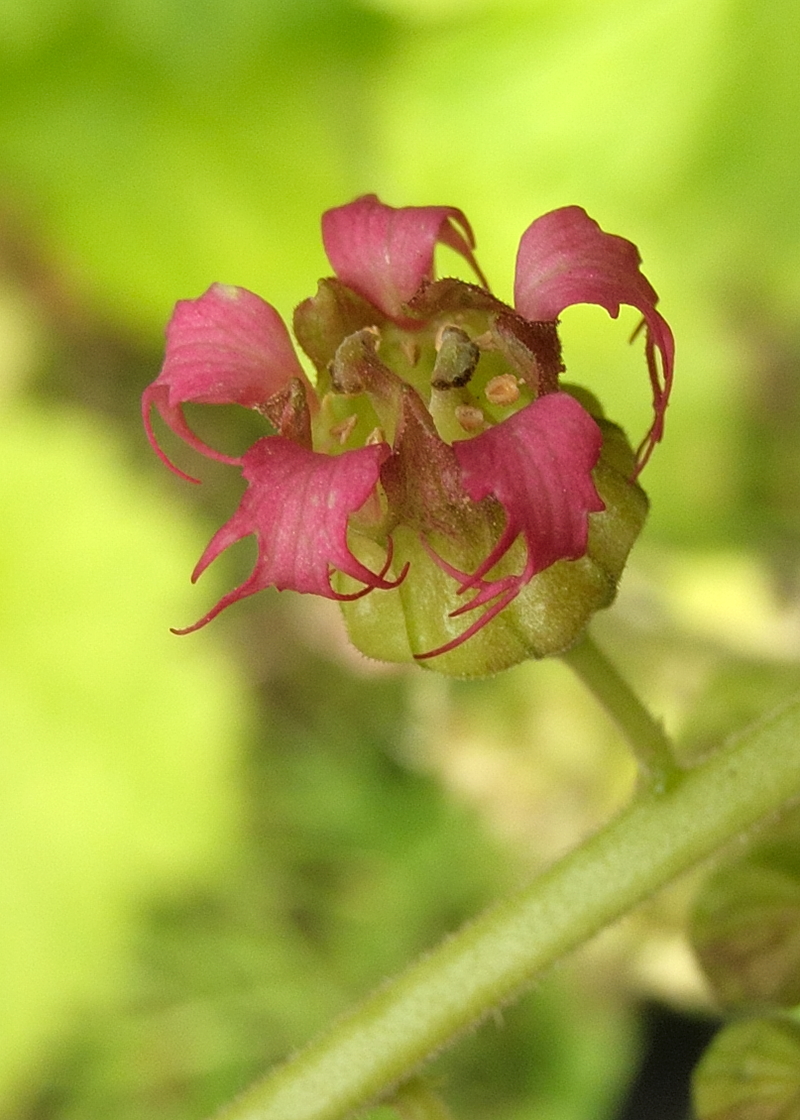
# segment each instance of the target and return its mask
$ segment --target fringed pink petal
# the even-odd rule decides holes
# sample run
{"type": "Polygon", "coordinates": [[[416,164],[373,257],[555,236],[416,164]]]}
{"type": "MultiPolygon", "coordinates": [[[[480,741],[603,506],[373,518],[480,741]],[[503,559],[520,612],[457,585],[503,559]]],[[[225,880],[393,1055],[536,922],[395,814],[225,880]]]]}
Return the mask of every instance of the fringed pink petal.
{"type": "Polygon", "coordinates": [[[565,392],[542,396],[510,418],[470,440],[458,441],[452,445],[462,471],[464,489],[475,503],[492,496],[501,504],[507,517],[503,531],[493,550],[471,575],[460,572],[432,553],[441,567],[460,582],[459,593],[478,590],[472,599],[453,613],[459,615],[485,606],[484,612],[464,633],[443,647],[423,654],[419,660],[443,654],[468,640],[510,604],[532,577],[559,560],[581,558],[587,550],[588,514],[605,508],[590,476],[601,452],[602,436],[598,425],[576,400],[565,392]],[[493,580],[485,578],[521,535],[528,551],[522,572],[493,580]]]}
{"type": "Polygon", "coordinates": [[[249,408],[261,405],[295,378],[308,384],[294,351],[287,329],[275,309],[256,295],[242,288],[215,284],[197,299],[178,302],[166,330],[167,340],[165,359],[157,380],[143,393],[143,414],[149,441],[166,464],[175,469],[159,447],[151,423],[150,412],[155,405],[166,424],[189,445],[206,456],[226,462],[239,463],[238,459],[212,449],[190,430],[183,415],[182,406],[188,402],[206,404],[238,404],[249,408]]]}
{"type": "Polygon", "coordinates": [[[375,588],[390,589],[399,582],[384,579],[392,558],[389,552],[383,571],[375,573],[360,563],[347,546],[348,517],[362,507],[376,488],[381,465],[391,452],[386,443],[371,445],[333,457],[316,453],[279,436],[262,438],[242,456],[242,472],[249,485],[234,516],[214,535],[192,574],[193,582],[224,549],[248,535],[256,535],[259,553],[252,573],[242,585],[225,595],[199,622],[177,633],[189,633],[205,625],[231,603],[271,586],[342,600],[355,598],[375,588]],[[353,595],[343,595],[334,591],[329,580],[333,568],[366,585],[353,595]]]}
{"type": "Polygon", "coordinates": [[[622,303],[632,306],[642,313],[646,327],[646,357],[652,387],[654,416],[653,422],[638,451],[638,475],[663,433],[664,416],[672,385],[674,358],[674,340],[667,322],[656,309],[658,296],[640,269],[640,255],[634,243],[607,233],[579,207],[573,206],[552,211],[533,222],[522,236],[517,257],[515,280],[515,308],[529,320],[555,320],[566,307],[581,303],[599,304],[615,319],[622,303]]]}
{"type": "Polygon", "coordinates": [[[384,204],[374,195],[365,195],[347,205],[329,210],[322,216],[322,235],[327,255],[339,280],[396,321],[405,322],[403,306],[417,291],[424,280],[433,278],[433,260],[436,243],[446,244],[467,260],[484,286],[488,286],[474,256],[474,237],[467,219],[460,210],[450,207],[416,207],[394,208],[384,204]]]}

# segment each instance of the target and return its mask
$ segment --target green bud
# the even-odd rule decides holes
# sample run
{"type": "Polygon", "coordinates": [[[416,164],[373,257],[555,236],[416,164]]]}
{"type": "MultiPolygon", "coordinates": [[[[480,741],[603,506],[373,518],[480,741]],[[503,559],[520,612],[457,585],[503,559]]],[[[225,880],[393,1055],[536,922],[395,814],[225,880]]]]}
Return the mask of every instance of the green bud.
{"type": "Polygon", "coordinates": [[[718,1033],[696,1068],[693,1079],[693,1106],[698,1120],[798,1120],[800,1116],[800,1024],[790,1018],[756,1018],[731,1024],[718,1033]]]}
{"type": "Polygon", "coordinates": [[[691,937],[700,962],[721,1002],[729,1006],[769,1004],[790,1007],[800,1004],[800,831],[794,818],[773,841],[759,845],[744,858],[720,868],[705,885],[696,905],[691,927],[691,937]]]}

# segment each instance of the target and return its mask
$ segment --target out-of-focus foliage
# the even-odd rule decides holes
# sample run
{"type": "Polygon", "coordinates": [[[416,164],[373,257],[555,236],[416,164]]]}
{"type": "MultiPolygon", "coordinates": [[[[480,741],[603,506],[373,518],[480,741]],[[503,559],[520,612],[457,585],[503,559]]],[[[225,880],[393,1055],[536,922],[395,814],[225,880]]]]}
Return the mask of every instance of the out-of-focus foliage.
{"type": "MultiPolygon", "coordinates": [[[[555,665],[532,666],[468,689],[423,676],[365,676],[325,614],[264,594],[206,632],[180,641],[165,631],[199,616],[215,598],[212,574],[192,593],[184,585],[203,541],[235,504],[236,473],[208,465],[202,489],[163,477],[145,457],[135,400],[158,366],[161,333],[173,303],[221,280],[256,289],[287,315],[327,270],[317,227],[321,210],[373,189],[389,203],[460,205],[475,225],[480,259],[501,298],[510,296],[516,242],[529,221],[550,207],[578,202],[608,229],[636,241],[678,338],[678,379],[664,443],[646,469],[653,514],[616,609],[599,626],[601,638],[693,756],[798,686],[799,611],[800,85],[795,74],[800,10],[793,0],[618,0],[202,0],[0,0],[0,506],[3,516],[0,544],[0,835],[9,854],[0,875],[0,1112],[43,1119],[199,1117],[353,998],[531,868],[561,852],[625,798],[631,774],[612,732],[555,665]]],[[[676,930],[684,896],[660,901],[621,935],[626,952],[599,950],[593,983],[586,961],[442,1059],[443,1090],[464,1119],[602,1115],[634,1055],[617,989],[635,982],[697,1000],[699,985],[676,930]]],[[[588,385],[635,439],[647,428],[648,390],[633,313],[612,324],[599,308],[565,312],[562,332],[571,380],[588,385]]],[[[228,435],[253,418],[210,420],[228,435]]],[[[225,576],[247,569],[241,553],[225,576]]]]}
{"type": "Polygon", "coordinates": [[[369,147],[369,81],[385,47],[386,21],[347,0],[239,3],[127,0],[111,5],[75,0],[64,4],[4,5],[7,29],[0,58],[0,150],[7,190],[34,214],[54,256],[97,307],[140,330],[159,331],[177,296],[198,294],[215,278],[267,291],[290,304],[306,295],[323,261],[314,223],[321,210],[354,190],[353,165],[369,147]]]}
{"type": "MultiPolygon", "coordinates": [[[[284,646],[285,661],[265,690],[267,723],[244,770],[246,836],[237,857],[193,892],[184,892],[153,910],[134,946],[129,982],[101,1014],[76,1016],[73,1029],[51,1053],[51,1064],[24,1116],[80,1118],[103,1114],[133,1120],[204,1116],[264,1068],[300,1044],[366,986],[397,969],[513,881],[513,869],[482,833],[474,815],[445,802],[434,784],[401,762],[404,690],[397,678],[365,680],[290,644],[284,646]]],[[[452,1083],[467,1117],[526,1117],[532,1098],[545,1120],[567,1120],[613,1097],[629,1064],[630,1027],[617,1005],[600,996],[578,997],[575,978],[568,972],[441,1063],[433,1075],[452,1083]],[[581,998],[582,1016],[572,1015],[572,999],[581,998]]]]}
{"type": "MultiPolygon", "coordinates": [[[[322,208],[376,187],[390,202],[451,202],[466,209],[478,232],[481,260],[503,296],[509,294],[516,241],[528,222],[548,207],[578,201],[606,226],[637,241],[678,333],[682,381],[670,418],[671,441],[653,462],[649,485],[659,494],[652,519],[657,530],[715,544],[741,536],[743,507],[770,546],[782,531],[798,535],[797,519],[775,479],[797,465],[791,423],[797,407],[783,399],[798,350],[796,321],[800,249],[796,158],[800,113],[795,52],[800,16],[791,1],[722,0],[700,7],[685,0],[626,0],[611,7],[581,0],[438,4],[350,0],[192,5],[187,0],[39,3],[3,6],[0,81],[0,156],[7,193],[35,217],[50,252],[97,308],[144,333],[158,330],[176,296],[199,294],[213,278],[254,287],[287,312],[325,268],[316,226],[322,208]],[[692,474],[691,493],[679,492],[670,482],[687,462],[692,474]],[[775,436],[768,451],[757,440],[769,424],[775,436]]],[[[606,324],[601,311],[576,309],[564,316],[570,372],[615,402],[610,412],[637,433],[644,430],[647,405],[638,346],[621,355],[621,331],[606,324]]]]}
{"type": "Polygon", "coordinates": [[[5,402],[0,429],[0,521],[3,527],[0,560],[0,845],[5,855],[0,866],[0,1098],[36,1054],[43,1037],[52,1042],[77,1013],[107,999],[127,974],[131,921],[139,916],[143,901],[160,892],[186,888],[227,860],[237,834],[236,755],[249,708],[229,665],[208,646],[174,648],[164,625],[168,583],[180,576],[198,538],[182,511],[152,501],[152,491],[132,476],[100,426],[74,412],[34,410],[5,402]]]}

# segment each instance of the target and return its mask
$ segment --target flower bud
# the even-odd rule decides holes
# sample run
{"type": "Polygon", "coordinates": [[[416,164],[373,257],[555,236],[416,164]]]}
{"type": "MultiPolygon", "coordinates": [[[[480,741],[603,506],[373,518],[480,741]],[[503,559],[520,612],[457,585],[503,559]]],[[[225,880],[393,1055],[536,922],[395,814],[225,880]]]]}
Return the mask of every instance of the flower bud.
{"type": "Polygon", "coordinates": [[[697,901],[691,924],[691,939],[701,964],[720,1001],[726,1006],[769,1005],[792,1007],[800,1004],[800,819],[795,812],[781,827],[780,833],[772,841],[759,844],[746,857],[721,866],[705,884],[697,901]]]}
{"type": "Polygon", "coordinates": [[[736,1022],[722,1029],[714,1039],[695,1070],[693,1078],[693,1106],[697,1120],[795,1120],[800,1114],[800,1024],[793,1019],[776,1016],[736,1022]]]}

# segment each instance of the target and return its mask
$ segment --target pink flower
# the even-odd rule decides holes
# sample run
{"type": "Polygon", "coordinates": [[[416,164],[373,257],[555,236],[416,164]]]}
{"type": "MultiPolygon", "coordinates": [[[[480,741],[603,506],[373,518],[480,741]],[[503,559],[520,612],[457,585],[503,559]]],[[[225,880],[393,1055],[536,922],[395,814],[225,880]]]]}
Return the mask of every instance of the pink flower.
{"type": "MultiPolygon", "coordinates": [[[[635,498],[637,526],[643,517],[643,499],[633,480],[662,436],[673,366],[673,339],[632,243],[605,233],[577,206],[557,210],[535,221],[522,236],[517,260],[514,310],[493,297],[475,259],[473,233],[462,212],[449,207],[392,208],[367,195],[322,216],[323,240],[335,274],[295,311],[295,336],[316,367],[315,385],[306,377],[279,313],[251,292],[216,284],[197,300],[179,302],[168,328],[165,365],[142,399],[147,435],[164,460],[149,419],[153,406],[175,433],[202,454],[240,466],[249,486],[237,511],[210,542],[193,575],[195,579],[228,544],[253,533],[258,540],[258,558],[251,576],[189,630],[202,626],[229,604],[269,585],[354,602],[375,591],[377,607],[353,607],[351,631],[380,616],[382,594],[400,595],[410,657],[441,658],[457,672],[471,672],[470,661],[454,654],[494,633],[510,609],[530,616],[537,575],[563,563],[588,563],[592,517],[614,519],[598,489],[609,468],[600,457],[613,427],[558,385],[562,362],[555,320],[564,308],[578,302],[599,303],[615,318],[624,302],[643,313],[646,360],[653,391],[653,421],[624,482],[635,498]],[[182,406],[189,404],[239,404],[261,411],[275,428],[241,457],[227,456],[206,445],[188,426],[182,406]],[[444,243],[464,257],[479,281],[435,280],[435,245],[444,243]],[[429,586],[445,578],[445,604],[428,595],[429,586]],[[422,631],[436,635],[433,648],[418,648],[422,631]],[[454,634],[452,628],[473,611],[478,613],[454,634]]],[[[590,611],[608,601],[630,544],[627,540],[607,567],[612,590],[592,591],[590,611]]],[[[545,645],[538,604],[533,637],[515,642],[535,653],[545,645]]],[[[505,625],[504,652],[479,659],[483,668],[511,662],[505,625]]]]}

